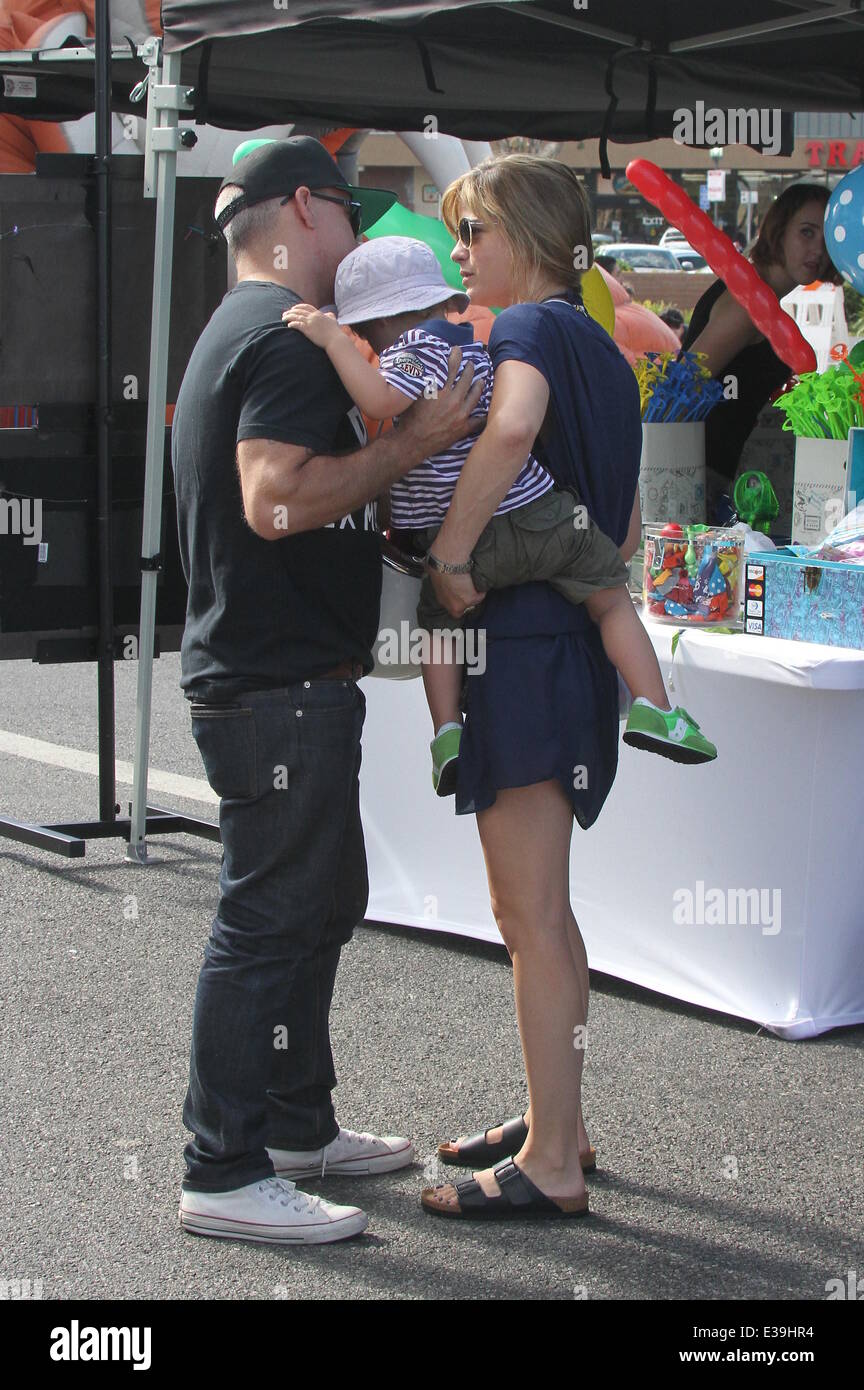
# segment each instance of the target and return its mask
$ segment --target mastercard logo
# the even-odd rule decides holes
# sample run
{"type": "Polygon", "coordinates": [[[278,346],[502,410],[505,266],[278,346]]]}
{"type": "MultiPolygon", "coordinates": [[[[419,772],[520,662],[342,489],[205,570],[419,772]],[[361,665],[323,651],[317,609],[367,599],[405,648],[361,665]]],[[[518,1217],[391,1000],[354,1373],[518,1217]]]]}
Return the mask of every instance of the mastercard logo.
{"type": "Polygon", "coordinates": [[[751,597],[761,597],[763,593],[763,585],[758,583],[752,583],[748,585],[748,595],[751,597]]]}

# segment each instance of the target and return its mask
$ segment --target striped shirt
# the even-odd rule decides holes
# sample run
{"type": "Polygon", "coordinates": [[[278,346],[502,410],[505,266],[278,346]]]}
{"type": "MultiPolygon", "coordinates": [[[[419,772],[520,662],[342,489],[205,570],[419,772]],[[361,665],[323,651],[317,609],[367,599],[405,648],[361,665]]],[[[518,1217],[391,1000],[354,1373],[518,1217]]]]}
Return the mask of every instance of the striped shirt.
{"type": "MultiPolygon", "coordinates": [[[[454,343],[462,349],[462,366],[470,362],[474,365],[475,378],[485,377],[483,391],[471,417],[486,419],[493,389],[493,372],[491,360],[483,344],[474,341],[470,325],[452,324],[445,320],[429,320],[400,336],[394,344],[380,355],[379,368],[385,380],[413,400],[443,388],[447,380],[449,352],[454,343]]],[[[442,524],[463,465],[477,439],[472,435],[458,441],[447,450],[427,458],[391,486],[391,522],[394,528],[411,529],[442,524]]],[[[553,480],[531,454],[495,514],[504,514],[537,499],[554,486],[553,480]]]]}

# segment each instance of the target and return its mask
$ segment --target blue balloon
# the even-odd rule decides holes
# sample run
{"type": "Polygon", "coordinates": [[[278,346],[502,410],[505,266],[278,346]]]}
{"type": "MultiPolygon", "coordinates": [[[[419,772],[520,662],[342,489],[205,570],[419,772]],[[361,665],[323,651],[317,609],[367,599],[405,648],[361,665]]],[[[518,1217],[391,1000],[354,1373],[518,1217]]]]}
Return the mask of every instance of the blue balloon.
{"type": "Polygon", "coordinates": [[[833,191],[825,212],[825,237],[826,249],[833,263],[846,281],[858,291],[864,294],[864,165],[859,165],[843,178],[833,191]]]}

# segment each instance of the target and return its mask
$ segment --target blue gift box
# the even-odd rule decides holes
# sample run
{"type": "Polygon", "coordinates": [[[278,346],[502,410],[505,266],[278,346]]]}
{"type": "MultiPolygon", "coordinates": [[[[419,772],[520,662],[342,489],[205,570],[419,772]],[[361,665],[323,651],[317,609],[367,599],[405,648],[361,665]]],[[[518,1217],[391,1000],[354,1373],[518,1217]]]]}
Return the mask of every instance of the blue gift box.
{"type": "Polygon", "coordinates": [[[744,624],[746,633],[860,649],[864,649],[864,565],[814,560],[805,553],[793,553],[796,547],[787,551],[756,553],[747,558],[744,597],[744,624]]]}

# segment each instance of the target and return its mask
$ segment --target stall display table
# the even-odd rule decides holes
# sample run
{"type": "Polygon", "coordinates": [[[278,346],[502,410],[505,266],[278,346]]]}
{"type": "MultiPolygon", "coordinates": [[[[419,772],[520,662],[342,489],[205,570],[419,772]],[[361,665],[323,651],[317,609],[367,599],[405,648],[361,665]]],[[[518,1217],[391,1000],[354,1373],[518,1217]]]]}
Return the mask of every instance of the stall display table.
{"type": "MultiPolygon", "coordinates": [[[[618,777],[597,823],[587,833],[574,824],[570,893],[592,968],[682,1000],[755,1021],[784,1038],[804,1038],[838,1026],[864,1022],[864,855],[861,848],[864,787],[864,651],[686,629],[672,654],[673,627],[645,620],[674,702],[684,706],[718,747],[717,762],[690,768],[621,744],[618,777]]],[[[368,679],[361,796],[370,872],[369,919],[501,941],[490,911],[483,859],[474,817],[455,817],[452,800],[433,795],[428,747],[432,731],[420,680],[368,679]]]]}

